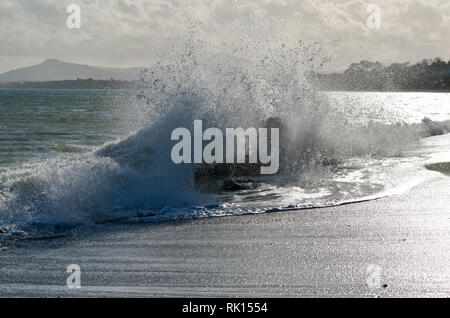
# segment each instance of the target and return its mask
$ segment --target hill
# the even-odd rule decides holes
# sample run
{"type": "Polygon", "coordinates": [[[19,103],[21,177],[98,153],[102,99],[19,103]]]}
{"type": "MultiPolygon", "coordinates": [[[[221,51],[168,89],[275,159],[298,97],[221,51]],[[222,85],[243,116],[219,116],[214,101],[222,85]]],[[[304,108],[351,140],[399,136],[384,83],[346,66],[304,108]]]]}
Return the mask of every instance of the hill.
{"type": "Polygon", "coordinates": [[[37,65],[32,66],[9,71],[0,75],[0,82],[6,83],[9,82],[32,82],[51,81],[72,80],[83,79],[106,80],[114,79],[115,80],[130,81],[138,79],[141,68],[108,68],[91,66],[65,62],[55,59],[47,59],[47,60],[37,65]]]}

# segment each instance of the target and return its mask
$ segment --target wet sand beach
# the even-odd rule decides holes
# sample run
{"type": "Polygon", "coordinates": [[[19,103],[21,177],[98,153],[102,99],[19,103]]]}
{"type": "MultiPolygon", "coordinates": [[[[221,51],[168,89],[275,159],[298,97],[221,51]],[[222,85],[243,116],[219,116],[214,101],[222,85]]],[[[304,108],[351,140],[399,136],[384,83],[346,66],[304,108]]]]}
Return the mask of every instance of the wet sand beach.
{"type": "Polygon", "coordinates": [[[158,296],[176,296],[321,297],[362,296],[366,297],[419,296],[449,297],[450,293],[450,270],[447,265],[450,255],[450,204],[449,200],[450,178],[437,172],[433,178],[402,194],[371,201],[328,208],[152,224],[108,225],[102,230],[91,231],[87,229],[68,237],[28,241],[20,241],[0,251],[0,296],[64,297],[121,296],[153,297],[158,296]],[[66,288],[66,267],[73,263],[81,267],[81,289],[66,288]],[[367,269],[372,264],[381,267],[379,286],[367,285],[368,277],[374,274],[367,269]]]}

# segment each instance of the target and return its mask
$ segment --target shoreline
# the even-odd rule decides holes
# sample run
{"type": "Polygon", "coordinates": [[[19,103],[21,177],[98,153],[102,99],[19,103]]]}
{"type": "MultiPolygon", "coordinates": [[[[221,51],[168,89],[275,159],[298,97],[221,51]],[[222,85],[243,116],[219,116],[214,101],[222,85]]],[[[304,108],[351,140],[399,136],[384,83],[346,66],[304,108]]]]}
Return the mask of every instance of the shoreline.
{"type": "Polygon", "coordinates": [[[436,172],[435,177],[401,194],[369,201],[325,208],[178,221],[164,223],[105,225],[104,230],[92,232],[84,231],[69,237],[41,240],[17,242],[16,246],[0,251],[0,297],[107,297],[116,296],[157,297],[161,296],[176,297],[238,297],[402,297],[446,297],[450,296],[450,270],[447,265],[450,254],[450,212],[448,194],[450,178],[436,172]],[[81,269],[81,289],[68,289],[66,285],[68,264],[78,264],[81,269]],[[369,265],[381,266],[380,286],[372,287],[367,286],[369,265]]]}

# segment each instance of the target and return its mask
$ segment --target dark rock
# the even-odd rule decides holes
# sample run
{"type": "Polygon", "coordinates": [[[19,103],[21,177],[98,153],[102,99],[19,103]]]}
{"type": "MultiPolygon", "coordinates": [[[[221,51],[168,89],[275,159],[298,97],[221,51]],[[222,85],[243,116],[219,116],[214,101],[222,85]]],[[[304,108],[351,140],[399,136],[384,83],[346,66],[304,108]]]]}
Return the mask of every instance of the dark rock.
{"type": "Polygon", "coordinates": [[[247,180],[241,181],[235,181],[230,179],[226,179],[224,182],[223,186],[223,190],[229,192],[233,191],[246,190],[251,189],[251,185],[247,184],[252,181],[247,180]]]}
{"type": "MultiPolygon", "coordinates": [[[[224,163],[202,164],[197,168],[194,174],[195,178],[208,177],[233,177],[256,176],[261,175],[261,168],[262,164],[260,162],[254,163],[249,163],[248,154],[245,159],[245,163],[224,163]]],[[[261,123],[261,128],[280,128],[280,158],[283,158],[282,152],[283,152],[281,145],[287,144],[282,140],[287,140],[286,135],[286,128],[281,119],[277,117],[271,117],[261,123]]],[[[271,149],[270,140],[270,131],[269,129],[268,136],[269,149],[271,149]]]]}
{"type": "Polygon", "coordinates": [[[448,132],[448,123],[444,122],[444,123],[440,122],[436,122],[426,117],[422,119],[422,126],[423,130],[421,135],[424,137],[442,135],[448,132]]]}
{"type": "Polygon", "coordinates": [[[384,285],[381,287],[386,288],[388,287],[388,284],[382,284],[384,285]]]}
{"type": "Polygon", "coordinates": [[[233,181],[233,180],[228,179],[224,181],[223,188],[224,191],[234,191],[243,190],[242,186],[233,181]]]}

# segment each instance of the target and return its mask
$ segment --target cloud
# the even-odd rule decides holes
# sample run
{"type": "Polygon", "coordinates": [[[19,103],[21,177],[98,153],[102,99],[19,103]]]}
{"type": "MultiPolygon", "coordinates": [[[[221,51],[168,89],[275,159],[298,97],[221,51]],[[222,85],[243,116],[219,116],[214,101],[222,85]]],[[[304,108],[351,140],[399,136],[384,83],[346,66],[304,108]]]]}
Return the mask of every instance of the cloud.
{"type": "Polygon", "coordinates": [[[237,32],[236,25],[249,24],[247,38],[264,37],[267,33],[280,34],[288,41],[321,42],[325,48],[338,39],[338,44],[323,53],[332,56],[332,61],[327,67],[332,70],[345,68],[349,64],[362,59],[377,60],[386,63],[396,61],[415,61],[436,56],[446,59],[450,58],[450,2],[446,0],[377,0],[250,0],[244,1],[200,0],[2,0],[0,4],[0,72],[40,62],[49,57],[81,63],[109,66],[134,66],[154,62],[155,54],[167,48],[167,40],[172,37],[185,35],[190,24],[197,23],[203,31],[203,35],[211,41],[231,41],[244,35],[237,32]],[[79,4],[82,11],[82,29],[68,29],[65,24],[67,16],[66,7],[73,2],[79,4]],[[366,26],[367,4],[379,2],[382,20],[381,29],[371,30],[366,26]]]}

